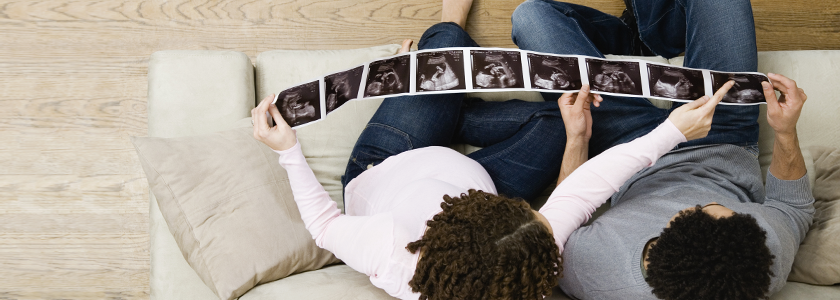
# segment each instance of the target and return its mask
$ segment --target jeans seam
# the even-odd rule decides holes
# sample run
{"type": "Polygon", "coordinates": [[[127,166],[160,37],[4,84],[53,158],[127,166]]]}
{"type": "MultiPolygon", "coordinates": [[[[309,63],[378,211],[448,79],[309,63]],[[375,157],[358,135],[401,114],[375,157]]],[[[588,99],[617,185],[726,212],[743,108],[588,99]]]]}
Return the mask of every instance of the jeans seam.
{"type": "Polygon", "coordinates": [[[661,14],[661,16],[656,21],[652,22],[643,30],[642,30],[638,24],[638,20],[637,22],[637,26],[639,30],[640,34],[640,40],[641,38],[641,33],[649,31],[651,27],[655,24],[659,23],[666,15],[675,9],[676,8],[671,8],[671,9],[661,14]]]}

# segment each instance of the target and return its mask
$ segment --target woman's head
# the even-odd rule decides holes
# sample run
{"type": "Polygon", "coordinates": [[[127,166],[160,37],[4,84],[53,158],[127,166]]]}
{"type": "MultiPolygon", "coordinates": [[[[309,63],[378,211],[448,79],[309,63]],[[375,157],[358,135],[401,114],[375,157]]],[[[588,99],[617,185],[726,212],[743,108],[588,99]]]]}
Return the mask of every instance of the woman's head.
{"type": "Polygon", "coordinates": [[[457,197],[444,196],[443,211],[427,222],[429,228],[421,239],[408,244],[407,249],[413,253],[420,251],[422,255],[414,275],[409,284],[413,291],[421,294],[420,299],[542,299],[544,295],[549,295],[552,288],[556,284],[562,270],[559,249],[549,229],[535,216],[534,212],[525,201],[486,193],[482,191],[471,190],[457,197]]]}

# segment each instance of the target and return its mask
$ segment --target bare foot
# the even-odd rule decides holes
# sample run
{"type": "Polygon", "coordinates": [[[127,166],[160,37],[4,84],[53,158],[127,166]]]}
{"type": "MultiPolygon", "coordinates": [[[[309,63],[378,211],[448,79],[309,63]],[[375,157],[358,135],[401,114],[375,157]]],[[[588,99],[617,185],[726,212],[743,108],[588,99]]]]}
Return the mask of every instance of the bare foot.
{"type": "Polygon", "coordinates": [[[453,22],[457,24],[462,28],[465,28],[467,17],[473,2],[473,0],[443,0],[442,11],[441,16],[442,14],[441,22],[453,22]]]}
{"type": "Polygon", "coordinates": [[[413,42],[411,39],[406,39],[401,43],[401,47],[399,51],[398,50],[398,54],[409,52],[413,42]]]}

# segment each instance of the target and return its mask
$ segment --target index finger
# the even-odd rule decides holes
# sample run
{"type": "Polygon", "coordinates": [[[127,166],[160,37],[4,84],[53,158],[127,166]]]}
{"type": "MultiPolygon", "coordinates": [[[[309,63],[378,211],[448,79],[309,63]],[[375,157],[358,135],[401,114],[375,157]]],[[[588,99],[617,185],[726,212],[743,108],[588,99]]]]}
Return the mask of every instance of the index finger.
{"type": "Polygon", "coordinates": [[[782,89],[775,85],[777,83],[785,88],[789,90],[796,90],[797,88],[796,82],[780,74],[768,73],[768,77],[772,80],[772,84],[781,90],[782,89]]]}
{"type": "Polygon", "coordinates": [[[708,110],[713,110],[722,100],[724,96],[731,88],[735,83],[732,79],[723,85],[702,107],[708,110]]]}

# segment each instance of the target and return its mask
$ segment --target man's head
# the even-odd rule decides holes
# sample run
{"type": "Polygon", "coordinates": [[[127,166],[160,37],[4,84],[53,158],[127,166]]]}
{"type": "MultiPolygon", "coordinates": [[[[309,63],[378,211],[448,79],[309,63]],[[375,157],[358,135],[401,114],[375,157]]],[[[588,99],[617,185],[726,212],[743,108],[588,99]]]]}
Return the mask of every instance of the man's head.
{"type": "Polygon", "coordinates": [[[407,249],[413,253],[420,251],[421,256],[414,275],[409,284],[413,291],[421,294],[420,299],[542,299],[544,295],[549,295],[562,270],[559,249],[544,218],[540,218],[523,200],[494,195],[470,189],[469,194],[463,194],[455,198],[444,196],[443,211],[427,222],[428,228],[422,239],[408,244],[407,249]]]}
{"type": "Polygon", "coordinates": [[[655,295],[662,299],[762,299],[767,297],[772,273],[770,269],[774,258],[766,244],[766,233],[752,216],[735,212],[719,204],[713,202],[703,207],[699,206],[681,211],[674,217],[656,241],[652,242],[646,258],[647,281],[651,286],[655,295]]]}

